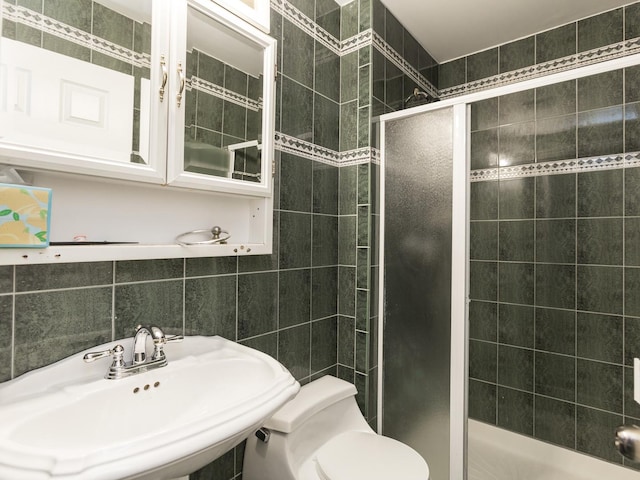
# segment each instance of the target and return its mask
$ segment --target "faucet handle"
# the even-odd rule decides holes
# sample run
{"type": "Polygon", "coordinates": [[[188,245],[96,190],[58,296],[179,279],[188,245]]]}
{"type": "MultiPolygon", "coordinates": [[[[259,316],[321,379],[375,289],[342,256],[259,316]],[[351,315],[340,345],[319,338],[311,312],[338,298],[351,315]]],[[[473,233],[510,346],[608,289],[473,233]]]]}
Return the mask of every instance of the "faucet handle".
{"type": "Polygon", "coordinates": [[[184,339],[184,335],[174,335],[167,337],[163,335],[162,338],[157,338],[159,339],[154,338],[154,348],[153,359],[155,360],[166,357],[165,356],[163,348],[167,343],[180,342],[184,339]]]}
{"type": "Polygon", "coordinates": [[[165,343],[180,342],[184,340],[184,336],[182,335],[171,335],[173,336],[165,337],[165,343]]]}
{"type": "Polygon", "coordinates": [[[83,360],[88,363],[92,362],[99,359],[107,357],[113,357],[113,361],[112,366],[124,366],[124,361],[123,357],[124,353],[124,349],[122,345],[118,344],[111,349],[95,352],[90,352],[84,355],[83,360]]]}
{"type": "Polygon", "coordinates": [[[166,343],[180,342],[184,339],[184,335],[178,335],[164,336],[160,337],[154,337],[153,341],[155,346],[162,346],[168,344],[166,343]]]}

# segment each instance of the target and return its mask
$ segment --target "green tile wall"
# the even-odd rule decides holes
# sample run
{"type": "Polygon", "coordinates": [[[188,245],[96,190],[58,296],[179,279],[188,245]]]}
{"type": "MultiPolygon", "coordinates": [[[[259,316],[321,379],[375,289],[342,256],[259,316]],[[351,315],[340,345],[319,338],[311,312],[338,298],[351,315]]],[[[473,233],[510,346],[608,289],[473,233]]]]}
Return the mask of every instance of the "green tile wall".
{"type": "MultiPolygon", "coordinates": [[[[612,425],[637,423],[639,410],[632,397],[631,365],[640,348],[632,339],[640,339],[637,280],[639,240],[638,168],[627,168],[476,182],[471,183],[470,265],[469,417],[619,464],[627,464],[612,446],[612,425]]],[[[486,100],[472,104],[471,170],[601,155],[624,154],[625,150],[625,109],[634,106],[635,91],[637,68],[632,67],[486,100]]]]}
{"type": "Polygon", "coordinates": [[[538,33],[534,35],[436,65],[437,77],[429,80],[441,90],[500,74],[555,60],[589,50],[595,49],[639,37],[640,3],[630,3],[629,5],[538,33]]]}
{"type": "MultiPolygon", "coordinates": [[[[438,87],[438,64],[383,4],[380,0],[372,0],[372,12],[373,16],[372,29],[411,66],[433,85],[438,87]]],[[[407,74],[388,59],[378,50],[373,47],[372,70],[371,74],[372,88],[372,115],[375,116],[394,111],[404,108],[404,102],[413,92],[417,85],[407,74]]],[[[414,106],[420,104],[411,102],[408,106],[414,106]]]]}
{"type": "MultiPolygon", "coordinates": [[[[635,469],[639,466],[623,460],[611,445],[611,433],[618,424],[638,423],[639,408],[632,399],[632,360],[640,346],[637,258],[638,190],[639,168],[618,169],[471,183],[470,216],[470,311],[469,417],[635,469]]],[[[638,151],[637,131],[638,67],[633,67],[474,103],[471,112],[471,170],[638,151]]],[[[440,65],[438,86],[443,89],[639,36],[640,2],[440,65]]]]}

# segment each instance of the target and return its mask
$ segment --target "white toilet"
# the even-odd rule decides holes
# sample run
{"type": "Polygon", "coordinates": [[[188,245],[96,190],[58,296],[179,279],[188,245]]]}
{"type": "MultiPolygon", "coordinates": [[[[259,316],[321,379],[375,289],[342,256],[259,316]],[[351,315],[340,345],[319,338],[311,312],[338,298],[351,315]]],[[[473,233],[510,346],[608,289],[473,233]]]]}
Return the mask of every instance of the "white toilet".
{"type": "Polygon", "coordinates": [[[429,469],[427,463],[416,451],[401,442],[378,435],[371,429],[359,410],[355,398],[357,391],[354,385],[331,376],[325,376],[302,387],[297,396],[282,407],[264,424],[264,428],[247,440],[243,470],[243,480],[429,480],[429,469]]]}

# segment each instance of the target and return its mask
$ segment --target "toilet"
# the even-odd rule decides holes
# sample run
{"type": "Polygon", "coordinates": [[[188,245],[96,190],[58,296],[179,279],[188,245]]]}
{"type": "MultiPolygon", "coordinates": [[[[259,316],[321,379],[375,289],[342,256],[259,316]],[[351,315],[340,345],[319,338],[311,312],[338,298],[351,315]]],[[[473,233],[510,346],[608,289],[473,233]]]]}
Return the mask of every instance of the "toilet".
{"type": "Polygon", "coordinates": [[[401,442],[376,434],[369,426],[359,410],[355,398],[357,391],[354,385],[331,376],[324,376],[302,387],[297,396],[275,413],[255,435],[251,435],[247,441],[244,457],[243,480],[429,480],[429,469],[427,463],[416,451],[401,442]]]}

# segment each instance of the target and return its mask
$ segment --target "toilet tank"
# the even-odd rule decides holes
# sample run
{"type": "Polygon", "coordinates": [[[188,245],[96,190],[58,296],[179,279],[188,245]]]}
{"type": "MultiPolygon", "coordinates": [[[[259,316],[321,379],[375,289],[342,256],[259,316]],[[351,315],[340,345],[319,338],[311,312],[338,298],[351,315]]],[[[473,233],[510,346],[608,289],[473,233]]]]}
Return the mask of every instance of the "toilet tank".
{"type": "Polygon", "coordinates": [[[296,397],[280,408],[263,426],[271,432],[268,443],[261,442],[253,435],[247,439],[244,459],[243,476],[246,480],[299,480],[307,476],[300,476],[300,470],[307,460],[325,443],[340,434],[349,431],[373,432],[362,415],[355,400],[357,391],[354,385],[331,376],[324,376],[302,387],[296,397]]]}
{"type": "Polygon", "coordinates": [[[267,429],[287,434],[291,433],[297,429],[305,422],[315,415],[347,398],[352,397],[355,403],[355,397],[357,390],[354,385],[329,375],[327,375],[303,386],[295,397],[278,410],[263,426],[267,429]]]}

